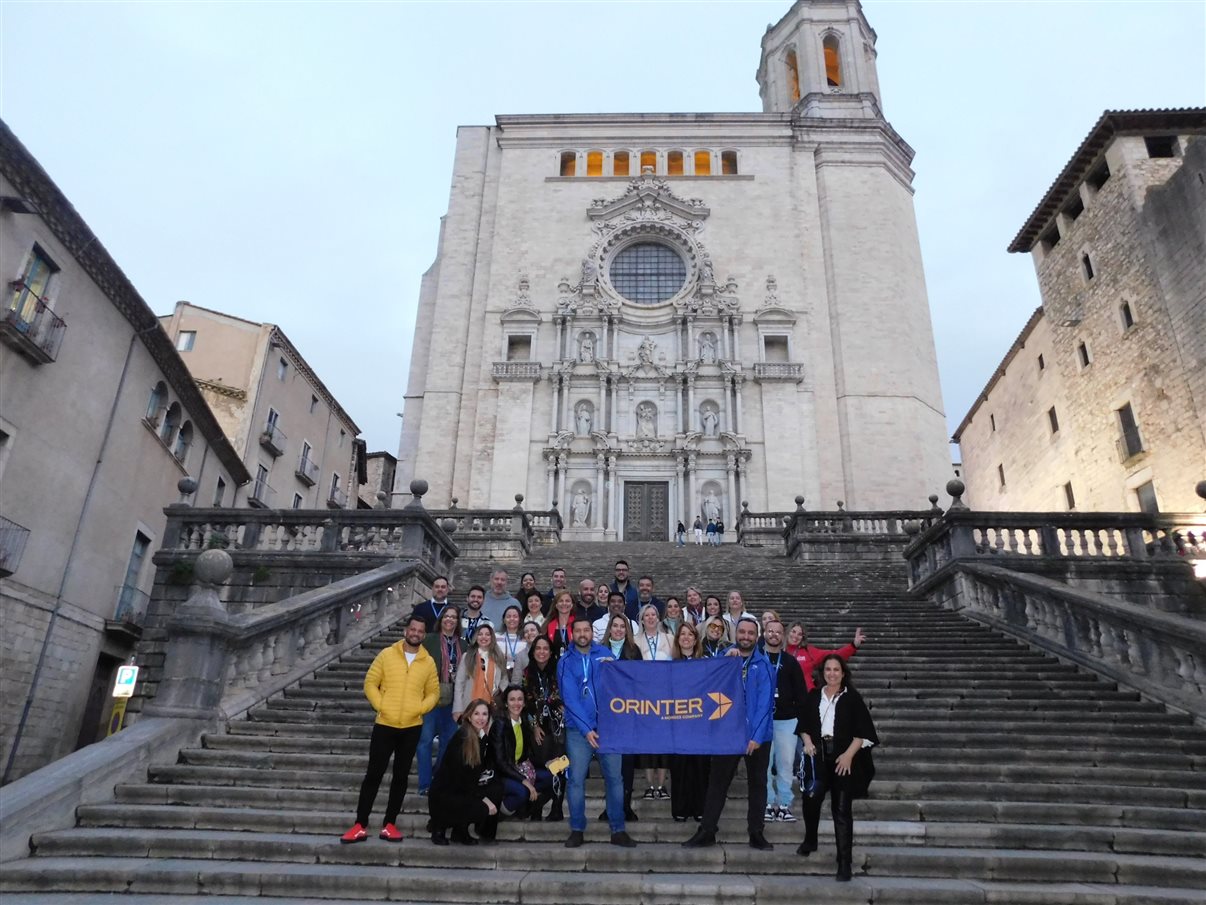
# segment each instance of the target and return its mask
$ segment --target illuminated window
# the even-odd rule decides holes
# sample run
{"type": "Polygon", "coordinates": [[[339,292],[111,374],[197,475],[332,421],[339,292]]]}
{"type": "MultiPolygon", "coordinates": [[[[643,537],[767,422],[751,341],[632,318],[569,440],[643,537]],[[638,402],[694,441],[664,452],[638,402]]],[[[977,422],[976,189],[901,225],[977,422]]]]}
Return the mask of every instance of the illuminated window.
{"type": "Polygon", "coordinates": [[[670,299],[682,288],[686,280],[686,267],[681,257],[671,248],[660,243],[646,242],[629,246],[618,253],[611,264],[610,275],[612,285],[621,296],[630,301],[641,304],[656,304],[670,299]]]}
{"type": "Polygon", "coordinates": [[[670,151],[667,156],[667,175],[683,175],[684,169],[684,159],[682,151],[670,151]]]}
{"type": "Polygon", "coordinates": [[[617,176],[630,176],[630,154],[626,151],[616,151],[613,155],[613,174],[617,176]]]}
{"type": "Polygon", "coordinates": [[[571,151],[566,151],[561,153],[560,162],[560,175],[564,177],[571,177],[576,175],[576,153],[571,151]]]}
{"type": "Polygon", "coordinates": [[[737,155],[736,151],[723,151],[721,155],[721,173],[724,175],[736,175],[738,172],[737,155]]]}
{"type": "Polygon", "coordinates": [[[587,177],[597,177],[603,175],[603,153],[600,151],[590,151],[587,153],[586,172],[587,177]]]}
{"type": "Polygon", "coordinates": [[[831,87],[840,87],[842,83],[839,47],[837,36],[829,35],[824,38],[823,47],[827,84],[831,87]]]}
{"type": "Polygon", "coordinates": [[[797,57],[795,51],[791,49],[786,56],[786,62],[788,82],[788,87],[790,99],[793,104],[799,101],[801,97],[797,57]]]}
{"type": "Polygon", "coordinates": [[[711,152],[706,150],[699,150],[694,153],[694,169],[695,175],[711,175],[711,152]]]}
{"type": "Polygon", "coordinates": [[[646,167],[651,168],[656,174],[657,166],[657,152],[649,150],[640,152],[640,165],[642,174],[646,167]]]}

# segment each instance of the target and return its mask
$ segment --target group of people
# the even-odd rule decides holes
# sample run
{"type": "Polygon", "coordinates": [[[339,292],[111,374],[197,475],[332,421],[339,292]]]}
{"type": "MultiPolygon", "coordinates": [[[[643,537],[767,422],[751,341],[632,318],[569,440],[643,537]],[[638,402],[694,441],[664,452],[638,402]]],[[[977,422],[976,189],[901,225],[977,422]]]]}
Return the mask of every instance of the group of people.
{"type": "MultiPolygon", "coordinates": [[[[706,537],[707,545],[718,545],[723,544],[725,527],[722,520],[718,517],[711,517],[707,519],[706,526],[701,516],[697,516],[694,521],[692,530],[696,545],[703,545],[706,537]]],[[[684,522],[678,521],[675,533],[675,544],[680,547],[685,546],[687,530],[684,522]]]]}
{"type": "Polygon", "coordinates": [[[627,562],[620,560],[607,580],[582,579],[573,594],[563,568],[553,570],[550,587],[541,592],[532,573],[522,574],[516,595],[509,593],[509,573],[496,568],[487,586],[470,586],[462,607],[450,602],[447,578],[434,579],[431,596],[406,617],[402,640],[378,653],[365,678],[365,694],[377,713],[354,825],[341,838],[348,843],[365,840],[371,808],[392,756],[393,774],[380,838],[395,842],[403,837],[396,824],[417,752],[419,793],[428,797],[432,843],[473,845],[494,840],[500,818],[562,821],[569,806],[568,848],[582,846],[587,823],[585,785],[592,759],[599,762],[606,794],[603,814],[615,846],[634,847],[626,823],[639,819],[631,804],[636,770],[645,769],[645,799],[669,800],[674,821],[699,824],[684,847],[711,847],[738,763],[745,759],[748,787],[747,828],[751,848],[770,850],[763,828],[768,821],[793,822],[793,781],[799,769],[807,784],[803,810],[805,835],[796,852],[804,857],[815,851],[822,799],[830,797],[840,880],[851,878],[852,800],[865,795],[875,769],[870,749],[878,740],[867,706],[852,684],[848,662],[866,638],[858,628],[851,643],[831,651],[809,644],[803,623],[787,625],[771,609],[757,617],[746,611],[740,591],[729,591],[724,602],[689,586],[682,597],[658,598],[652,576],[633,579],[627,562]],[[678,661],[719,656],[740,657],[745,700],[745,753],[730,755],[667,754],[623,755],[600,752],[598,684],[599,665],[612,660],[678,661]]]}

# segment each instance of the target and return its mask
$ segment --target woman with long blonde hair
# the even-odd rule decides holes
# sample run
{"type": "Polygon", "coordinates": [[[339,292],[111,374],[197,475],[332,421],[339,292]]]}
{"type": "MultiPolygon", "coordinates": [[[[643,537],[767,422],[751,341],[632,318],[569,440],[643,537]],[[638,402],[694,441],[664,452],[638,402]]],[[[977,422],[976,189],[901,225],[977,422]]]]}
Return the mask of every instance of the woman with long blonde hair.
{"type": "Polygon", "coordinates": [[[503,791],[497,768],[495,747],[490,738],[491,702],[482,698],[475,698],[467,704],[458,729],[432,782],[428,798],[432,843],[443,846],[449,845],[445,832],[452,828],[452,840],[464,845],[476,845],[479,841],[469,833],[468,824],[475,824],[480,837],[490,841],[494,838],[503,791]]]}

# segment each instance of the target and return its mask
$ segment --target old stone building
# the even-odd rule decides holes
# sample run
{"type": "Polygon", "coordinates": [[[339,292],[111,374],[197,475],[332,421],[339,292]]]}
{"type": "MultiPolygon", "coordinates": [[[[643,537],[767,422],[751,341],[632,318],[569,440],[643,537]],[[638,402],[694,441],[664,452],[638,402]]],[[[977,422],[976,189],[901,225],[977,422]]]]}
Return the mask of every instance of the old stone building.
{"type": "MultiPolygon", "coordinates": [[[[360,430],[279,326],[254,322],[180,301],[172,314],[161,318],[161,322],[253,478],[240,495],[237,503],[264,508],[356,508],[359,483],[355,473],[354,441],[360,430]]],[[[223,505],[227,502],[216,499],[205,504],[223,505]]]]}
{"type": "Polygon", "coordinates": [[[404,489],[413,476],[429,480],[433,504],[509,508],[518,492],[530,508],[558,507],[573,538],[664,539],[677,520],[716,515],[732,525],[743,499],[754,509],[785,508],[802,492],[809,507],[917,507],[949,478],[950,464],[912,197],[911,149],[886,121],[880,106],[874,33],[856,0],[800,0],[764,35],[757,77],[763,113],[497,116],[494,125],[459,129],[450,198],[434,263],[422,282],[395,488],[404,489]]]}
{"type": "Polygon", "coordinates": [[[164,537],[165,507],[182,499],[177,482],[190,477],[198,487],[190,501],[222,498],[228,506],[249,476],[153,313],[67,199],[6,125],[0,122],[0,258],[7,294],[0,314],[0,755],[5,783],[106,734],[115,669],[133,653],[155,571],[148,561],[164,537]]]}
{"type": "Polygon", "coordinates": [[[1165,111],[1108,111],[1100,118],[1010,246],[1009,251],[1032,253],[1043,300],[955,433],[962,452],[969,501],[974,508],[997,510],[1197,510],[1195,483],[1206,477],[1206,109],[1165,111]]]}

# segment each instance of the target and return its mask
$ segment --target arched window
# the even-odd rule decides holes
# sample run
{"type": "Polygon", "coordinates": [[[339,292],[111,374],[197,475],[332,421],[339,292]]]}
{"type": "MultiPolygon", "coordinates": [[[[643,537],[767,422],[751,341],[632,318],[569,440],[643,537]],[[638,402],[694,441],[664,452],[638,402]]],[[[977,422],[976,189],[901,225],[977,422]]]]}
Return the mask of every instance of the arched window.
{"type": "Polygon", "coordinates": [[[827,83],[831,87],[840,87],[842,83],[839,40],[835,35],[827,35],[823,40],[823,50],[827,83]]]}
{"type": "Polygon", "coordinates": [[[646,167],[651,168],[655,174],[657,171],[657,151],[645,150],[640,153],[640,162],[641,172],[643,173],[646,167]]]}
{"type": "Polygon", "coordinates": [[[146,421],[153,425],[158,425],[161,414],[167,403],[167,388],[164,382],[160,381],[154,387],[150,395],[145,416],[146,421]]]}
{"type": "Polygon", "coordinates": [[[667,175],[683,175],[684,169],[684,157],[682,151],[670,151],[667,155],[667,175]]]}
{"type": "Polygon", "coordinates": [[[586,174],[589,177],[598,177],[603,175],[603,151],[587,151],[586,174]]]}
{"type": "Polygon", "coordinates": [[[173,456],[183,464],[186,458],[193,439],[193,427],[190,421],[185,421],[177,435],[175,444],[173,450],[173,456]]]}
{"type": "Polygon", "coordinates": [[[698,150],[694,152],[694,171],[695,175],[711,175],[712,170],[711,159],[711,152],[707,150],[698,150]]]}
{"type": "Polygon", "coordinates": [[[737,154],[735,150],[721,152],[721,173],[724,175],[734,175],[738,174],[737,154]]]}
{"type": "Polygon", "coordinates": [[[563,151],[560,157],[560,167],[559,172],[562,177],[572,177],[576,175],[576,152],[572,151],[563,151]]]}
{"type": "Polygon", "coordinates": [[[656,304],[670,299],[683,288],[687,277],[686,265],[681,257],[669,246],[656,242],[642,242],[625,247],[613,259],[609,275],[613,287],[624,298],[637,304],[656,304]]]}
{"type": "Polygon", "coordinates": [[[174,439],[182,417],[182,410],[178,402],[173,402],[167,410],[159,434],[164,443],[171,446],[174,439]]]}
{"type": "Polygon", "coordinates": [[[797,56],[794,50],[789,50],[785,60],[787,72],[788,88],[790,100],[793,104],[799,101],[801,96],[797,56]]]}
{"type": "Polygon", "coordinates": [[[613,174],[617,176],[630,176],[630,156],[628,151],[615,151],[613,155],[613,174]]]}

